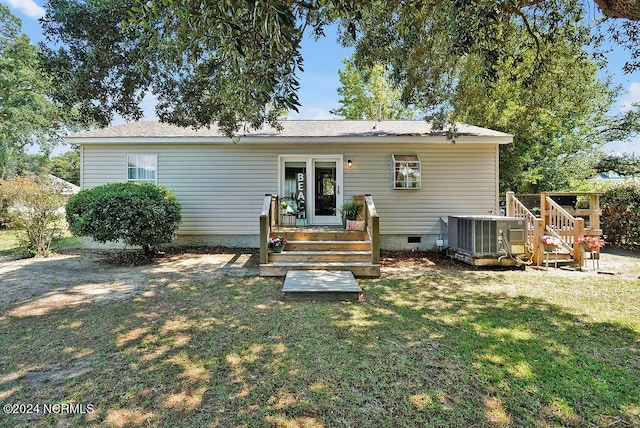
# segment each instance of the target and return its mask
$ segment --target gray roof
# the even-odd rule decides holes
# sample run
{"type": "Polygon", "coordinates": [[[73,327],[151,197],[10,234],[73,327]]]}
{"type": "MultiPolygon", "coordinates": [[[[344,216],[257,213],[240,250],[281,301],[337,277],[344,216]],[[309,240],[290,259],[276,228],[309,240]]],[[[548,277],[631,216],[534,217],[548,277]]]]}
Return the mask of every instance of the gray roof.
{"type": "Polygon", "coordinates": [[[48,174],[48,177],[51,182],[52,186],[59,190],[61,194],[66,195],[70,195],[78,193],[81,190],[80,187],[63,179],[51,174],[48,174]]]}
{"type": "MultiPolygon", "coordinates": [[[[379,122],[374,120],[287,120],[281,122],[283,127],[281,131],[266,125],[262,129],[255,130],[241,128],[237,133],[240,138],[258,139],[267,138],[328,138],[371,137],[396,137],[445,136],[447,132],[434,130],[429,122],[418,120],[384,120],[379,122]]],[[[140,137],[155,138],[191,138],[222,139],[226,138],[217,127],[203,128],[196,130],[153,121],[138,121],[68,136],[72,140],[114,138],[136,138],[140,137]]],[[[512,135],[480,127],[457,123],[457,136],[486,137],[497,137],[498,139],[511,141],[512,135]]]]}

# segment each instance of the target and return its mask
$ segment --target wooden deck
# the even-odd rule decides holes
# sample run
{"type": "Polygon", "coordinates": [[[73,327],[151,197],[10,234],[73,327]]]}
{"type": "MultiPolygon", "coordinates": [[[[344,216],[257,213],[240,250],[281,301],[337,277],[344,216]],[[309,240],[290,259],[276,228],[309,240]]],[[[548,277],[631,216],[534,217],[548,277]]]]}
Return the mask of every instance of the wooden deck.
{"type": "Polygon", "coordinates": [[[309,270],[289,270],[285,278],[282,291],[286,300],[341,300],[358,301],[362,294],[362,290],[357,283],[353,274],[349,271],[309,270]]]}

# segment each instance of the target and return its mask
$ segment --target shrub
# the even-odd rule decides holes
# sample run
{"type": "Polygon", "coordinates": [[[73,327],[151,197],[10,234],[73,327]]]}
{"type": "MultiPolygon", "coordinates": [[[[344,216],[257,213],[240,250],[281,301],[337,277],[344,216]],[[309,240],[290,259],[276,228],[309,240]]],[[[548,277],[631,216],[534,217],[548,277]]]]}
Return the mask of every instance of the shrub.
{"type": "Polygon", "coordinates": [[[128,245],[141,246],[146,255],[156,251],[158,245],[171,242],[181,221],[180,204],[174,193],[162,187],[147,183],[114,183],[82,191],[71,197],[66,207],[66,216],[72,233],[81,236],[88,236],[98,242],[121,241],[128,245]]]}
{"type": "Polygon", "coordinates": [[[56,187],[47,176],[16,176],[8,180],[0,180],[0,199],[6,199],[10,211],[9,216],[12,220],[12,227],[23,229],[22,233],[19,235],[20,243],[25,253],[32,255],[46,256],[50,254],[52,241],[60,236],[62,231],[61,222],[63,217],[61,209],[64,205],[65,197],[62,193],[60,188],[56,187]]]}
{"type": "Polygon", "coordinates": [[[636,180],[628,180],[605,191],[602,197],[601,202],[603,212],[601,224],[603,229],[603,233],[608,241],[614,244],[632,248],[636,248],[640,247],[640,181],[636,180]]]}

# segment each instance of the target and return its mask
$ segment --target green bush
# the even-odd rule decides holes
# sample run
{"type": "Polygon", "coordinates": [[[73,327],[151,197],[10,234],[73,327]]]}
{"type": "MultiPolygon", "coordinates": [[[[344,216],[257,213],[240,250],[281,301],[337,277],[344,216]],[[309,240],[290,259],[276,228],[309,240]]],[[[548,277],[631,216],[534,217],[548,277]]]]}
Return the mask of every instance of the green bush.
{"type": "Polygon", "coordinates": [[[605,191],[602,197],[601,202],[603,212],[601,221],[603,232],[607,240],[613,244],[631,248],[640,248],[640,181],[636,180],[628,180],[605,191]]]}
{"type": "Polygon", "coordinates": [[[88,236],[98,242],[121,241],[129,245],[141,246],[146,254],[154,253],[158,245],[171,242],[181,221],[181,206],[175,194],[165,188],[148,183],[115,183],[84,190],[70,198],[66,207],[66,217],[71,231],[78,236],[88,236]]]}
{"type": "Polygon", "coordinates": [[[19,241],[24,253],[31,255],[48,256],[51,252],[51,245],[53,240],[61,236],[62,207],[65,199],[60,188],[53,183],[50,178],[43,176],[27,175],[29,176],[15,176],[8,180],[0,180],[0,199],[4,200],[7,214],[2,216],[9,219],[13,228],[20,229],[19,241]]]}

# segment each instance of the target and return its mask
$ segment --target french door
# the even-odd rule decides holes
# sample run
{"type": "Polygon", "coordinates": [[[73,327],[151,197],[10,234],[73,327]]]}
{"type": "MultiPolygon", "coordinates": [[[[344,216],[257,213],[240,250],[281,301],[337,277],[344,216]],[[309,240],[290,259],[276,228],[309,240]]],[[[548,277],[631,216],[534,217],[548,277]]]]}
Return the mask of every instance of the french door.
{"type": "Polygon", "coordinates": [[[295,199],[297,206],[297,213],[298,219],[306,219],[306,224],[319,225],[337,225],[341,223],[340,207],[342,203],[342,189],[343,175],[342,164],[343,160],[341,155],[300,156],[296,155],[289,156],[283,155],[280,159],[280,195],[286,197],[295,199]]]}

